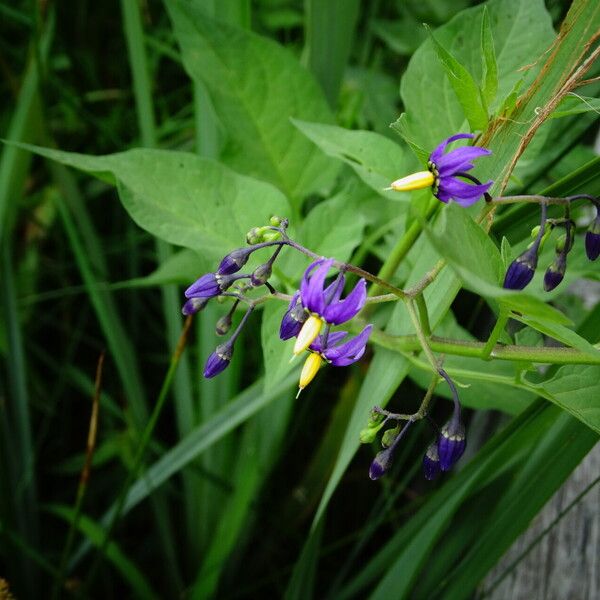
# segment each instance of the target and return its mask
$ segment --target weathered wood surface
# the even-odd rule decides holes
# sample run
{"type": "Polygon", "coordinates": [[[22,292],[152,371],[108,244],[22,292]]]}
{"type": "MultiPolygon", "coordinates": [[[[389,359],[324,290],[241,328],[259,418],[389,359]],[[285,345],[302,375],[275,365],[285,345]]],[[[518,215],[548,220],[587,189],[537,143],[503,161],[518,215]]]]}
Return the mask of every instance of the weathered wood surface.
{"type": "MultiPolygon", "coordinates": [[[[485,596],[486,600],[600,600],[600,484],[596,486],[568,512],[519,564],[490,594],[485,596]]],[[[594,448],[531,524],[529,528],[513,545],[488,577],[482,588],[487,589],[531,543],[585,488],[600,475],[600,442],[594,448]]]]}

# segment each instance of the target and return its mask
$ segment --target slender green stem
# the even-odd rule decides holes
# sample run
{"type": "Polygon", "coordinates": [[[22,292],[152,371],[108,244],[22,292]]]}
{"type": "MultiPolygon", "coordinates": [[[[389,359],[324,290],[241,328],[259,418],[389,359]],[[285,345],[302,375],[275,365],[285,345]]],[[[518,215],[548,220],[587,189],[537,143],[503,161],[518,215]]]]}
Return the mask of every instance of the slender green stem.
{"type": "Polygon", "coordinates": [[[431,330],[429,318],[427,305],[422,293],[416,296],[415,301],[417,309],[418,309],[419,319],[424,335],[428,337],[431,336],[431,330]]]}
{"type": "Polygon", "coordinates": [[[438,361],[433,353],[428,340],[424,333],[422,326],[420,322],[415,308],[414,301],[409,299],[405,303],[412,322],[415,328],[417,337],[420,343],[420,348],[425,354],[435,373],[440,371],[440,366],[438,361]]]}
{"type": "Polygon", "coordinates": [[[495,324],[482,350],[481,357],[483,359],[488,359],[493,351],[500,336],[504,330],[509,317],[509,313],[505,308],[501,308],[495,324]]]}
{"type": "Polygon", "coordinates": [[[124,483],[120,491],[110,522],[98,547],[98,553],[89,571],[84,590],[88,591],[93,583],[96,574],[102,562],[111,537],[122,513],[130,487],[137,477],[142,464],[145,452],[167,399],[172,384],[182,355],[186,344],[188,334],[192,323],[193,318],[190,314],[186,320],[177,345],[171,358],[169,367],[164,379],[156,402],[147,424],[142,433],[137,451],[124,483]]]}
{"type": "Polygon", "coordinates": [[[539,195],[520,195],[501,197],[495,197],[490,200],[490,204],[517,204],[531,203],[551,205],[570,205],[570,203],[576,200],[583,199],[589,200],[595,204],[598,204],[599,200],[597,197],[585,194],[576,195],[565,197],[554,197],[539,195]]]}

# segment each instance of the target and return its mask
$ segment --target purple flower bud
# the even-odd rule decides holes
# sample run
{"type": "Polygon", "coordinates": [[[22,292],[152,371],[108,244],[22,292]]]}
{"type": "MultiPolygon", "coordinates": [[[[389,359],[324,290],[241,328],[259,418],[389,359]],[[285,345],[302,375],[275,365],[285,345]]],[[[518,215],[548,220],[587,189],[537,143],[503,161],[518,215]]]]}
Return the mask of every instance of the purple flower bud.
{"type": "Polygon", "coordinates": [[[257,287],[265,284],[270,277],[272,273],[272,262],[270,261],[257,267],[252,274],[250,279],[253,286],[257,287]]]}
{"type": "Polygon", "coordinates": [[[436,440],[430,444],[423,458],[423,470],[425,478],[430,481],[435,479],[440,474],[440,462],[438,450],[438,440],[436,440]]]}
{"type": "Polygon", "coordinates": [[[190,299],[186,301],[182,308],[182,315],[188,316],[196,313],[200,311],[205,307],[208,302],[210,298],[201,298],[195,297],[190,299]]]}
{"type": "Polygon", "coordinates": [[[189,287],[185,290],[185,296],[188,298],[200,297],[209,298],[217,296],[230,287],[232,283],[245,276],[235,275],[223,275],[212,273],[208,273],[201,277],[189,287]]]}
{"type": "Polygon", "coordinates": [[[441,431],[438,440],[438,454],[441,471],[446,471],[450,470],[454,464],[458,461],[464,452],[466,447],[465,428],[455,410],[454,416],[444,426],[441,431]]]}
{"type": "Polygon", "coordinates": [[[600,208],[598,214],[595,220],[590,225],[587,232],[586,231],[585,244],[586,254],[590,260],[595,261],[600,255],[600,208]]]}
{"type": "Polygon", "coordinates": [[[524,289],[532,280],[537,266],[537,248],[533,247],[526,251],[511,263],[506,273],[503,285],[504,289],[520,290],[524,289]]]}
{"type": "Polygon", "coordinates": [[[292,299],[288,308],[282,319],[280,327],[280,331],[279,335],[281,340],[287,340],[297,336],[303,324],[308,317],[308,314],[302,305],[298,301],[299,293],[296,293],[292,299]]]}
{"type": "Polygon", "coordinates": [[[218,268],[217,273],[221,275],[229,275],[238,272],[247,262],[251,254],[256,249],[252,247],[248,247],[246,248],[240,248],[233,251],[223,258],[218,268]]]}
{"type": "Polygon", "coordinates": [[[391,447],[378,453],[375,457],[370,466],[369,473],[370,480],[376,480],[383,476],[389,469],[392,463],[393,451],[393,447],[391,447]]]}
{"type": "Polygon", "coordinates": [[[208,358],[204,370],[204,378],[211,378],[216,376],[229,366],[233,353],[233,346],[230,340],[227,342],[218,346],[212,354],[208,358]]]}
{"type": "Polygon", "coordinates": [[[545,291],[550,291],[556,288],[563,280],[566,269],[566,256],[561,253],[555,259],[545,272],[544,279],[544,287],[545,291]]]}

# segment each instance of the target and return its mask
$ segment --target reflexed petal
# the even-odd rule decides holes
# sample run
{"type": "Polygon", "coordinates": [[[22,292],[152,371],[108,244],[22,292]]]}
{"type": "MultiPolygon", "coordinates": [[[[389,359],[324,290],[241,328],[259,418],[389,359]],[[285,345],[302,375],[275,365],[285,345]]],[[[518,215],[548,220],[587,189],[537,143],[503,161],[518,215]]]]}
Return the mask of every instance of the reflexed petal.
{"type": "Polygon", "coordinates": [[[449,144],[460,139],[470,139],[474,138],[474,134],[470,134],[460,133],[462,134],[457,134],[448,138],[438,145],[430,155],[429,160],[437,165],[439,160],[443,155],[444,151],[448,144],[449,144]]]}
{"type": "Polygon", "coordinates": [[[372,329],[372,325],[367,325],[360,334],[344,343],[334,347],[329,347],[322,352],[325,358],[335,366],[347,366],[359,360],[363,355],[372,329]]]}
{"type": "Polygon", "coordinates": [[[352,319],[364,306],[367,296],[365,279],[361,279],[356,285],[350,294],[344,300],[330,304],[326,307],[323,313],[324,319],[329,323],[338,325],[352,319]]]}
{"type": "Polygon", "coordinates": [[[442,200],[441,197],[454,199],[457,203],[463,206],[468,206],[478,201],[491,186],[493,182],[491,181],[480,185],[467,183],[454,177],[446,177],[441,179],[437,197],[442,200]]]}
{"type": "Polygon", "coordinates": [[[343,292],[345,283],[345,276],[341,274],[335,278],[333,282],[325,289],[323,294],[326,304],[333,303],[339,301],[340,297],[343,292]]]}
{"type": "Polygon", "coordinates": [[[303,306],[310,311],[318,314],[322,314],[325,307],[323,286],[329,270],[334,263],[334,259],[326,259],[322,258],[312,263],[307,269],[302,280],[300,289],[303,306]]]}
{"type": "MultiPolygon", "coordinates": [[[[335,332],[330,332],[327,339],[327,348],[333,347],[341,342],[349,333],[345,331],[337,331],[335,332]]],[[[318,336],[310,346],[310,349],[319,352],[323,352],[323,346],[324,334],[318,336]]]]}
{"type": "Polygon", "coordinates": [[[468,146],[466,147],[458,148],[450,152],[443,156],[435,163],[439,173],[440,177],[451,175],[460,171],[467,171],[473,168],[471,161],[482,156],[490,155],[492,151],[479,147],[468,146]]]}

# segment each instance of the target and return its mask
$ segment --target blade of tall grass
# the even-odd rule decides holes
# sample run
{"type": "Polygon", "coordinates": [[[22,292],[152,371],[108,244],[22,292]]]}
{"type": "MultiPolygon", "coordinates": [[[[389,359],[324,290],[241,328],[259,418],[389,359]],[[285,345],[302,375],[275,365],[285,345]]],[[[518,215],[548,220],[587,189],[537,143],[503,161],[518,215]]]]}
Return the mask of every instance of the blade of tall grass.
{"type": "Polygon", "coordinates": [[[314,74],[324,91],[330,105],[335,107],[353,41],[360,5],[359,0],[307,0],[306,6],[304,62],[314,74]]]}

